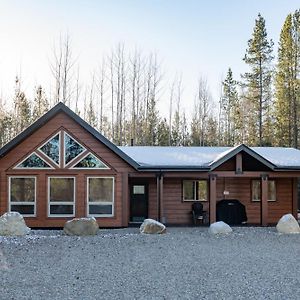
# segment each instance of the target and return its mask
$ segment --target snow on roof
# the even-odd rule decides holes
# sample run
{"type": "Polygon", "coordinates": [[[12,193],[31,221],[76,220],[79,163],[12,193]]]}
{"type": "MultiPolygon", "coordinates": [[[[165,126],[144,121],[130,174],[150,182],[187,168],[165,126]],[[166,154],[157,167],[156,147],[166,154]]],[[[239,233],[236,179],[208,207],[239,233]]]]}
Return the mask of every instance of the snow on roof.
{"type": "Polygon", "coordinates": [[[299,168],[300,170],[300,150],[294,149],[296,148],[274,147],[251,147],[251,149],[272,163],[278,168],[299,168]]]}
{"type": "MultiPolygon", "coordinates": [[[[121,150],[143,167],[176,167],[183,168],[181,167],[194,168],[209,168],[211,164],[217,161],[225,156],[235,149],[237,147],[183,147],[149,146],[127,146],[118,148],[121,150]]],[[[294,148],[274,147],[251,147],[249,148],[279,168],[300,168],[300,151],[294,148]]]]}

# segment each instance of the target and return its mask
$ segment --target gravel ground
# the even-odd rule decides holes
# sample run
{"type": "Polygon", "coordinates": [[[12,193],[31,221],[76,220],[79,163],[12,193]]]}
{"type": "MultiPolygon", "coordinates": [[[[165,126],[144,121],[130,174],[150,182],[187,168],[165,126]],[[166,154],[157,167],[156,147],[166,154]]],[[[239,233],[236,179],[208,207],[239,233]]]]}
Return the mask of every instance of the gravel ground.
{"type": "Polygon", "coordinates": [[[167,233],[159,236],[139,234],[137,228],[106,230],[100,230],[98,235],[93,237],[74,237],[64,236],[62,231],[45,231],[37,230],[25,237],[0,237],[0,299],[167,299],[297,299],[300,291],[300,235],[280,235],[272,228],[248,227],[244,228],[234,228],[234,232],[227,236],[212,236],[207,232],[207,228],[169,228],[167,233]]]}

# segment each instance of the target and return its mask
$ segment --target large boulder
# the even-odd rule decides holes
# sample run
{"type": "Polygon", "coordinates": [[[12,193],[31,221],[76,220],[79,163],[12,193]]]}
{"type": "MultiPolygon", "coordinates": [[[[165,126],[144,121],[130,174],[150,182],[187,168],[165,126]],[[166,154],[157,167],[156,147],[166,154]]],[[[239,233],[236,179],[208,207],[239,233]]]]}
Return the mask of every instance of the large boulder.
{"type": "Polygon", "coordinates": [[[217,221],[219,222],[212,223],[209,228],[209,232],[212,234],[228,234],[232,232],[232,228],[229,225],[222,221],[217,221]]]}
{"type": "Polygon", "coordinates": [[[31,229],[27,227],[23,217],[19,212],[7,212],[0,217],[0,235],[3,236],[21,236],[29,234],[31,229]]]}
{"type": "Polygon", "coordinates": [[[64,232],[68,235],[84,236],[89,235],[96,235],[98,231],[99,227],[95,218],[93,217],[87,217],[85,218],[75,218],[66,222],[64,226],[64,232]]]}
{"type": "Polygon", "coordinates": [[[140,231],[141,233],[150,234],[162,234],[166,232],[166,226],[163,224],[155,220],[151,219],[145,219],[143,223],[142,223],[140,227],[140,231]]]}
{"type": "Polygon", "coordinates": [[[284,214],[278,222],[276,228],[279,233],[283,233],[287,234],[294,233],[300,233],[300,229],[299,225],[297,221],[292,214],[284,214]]]}

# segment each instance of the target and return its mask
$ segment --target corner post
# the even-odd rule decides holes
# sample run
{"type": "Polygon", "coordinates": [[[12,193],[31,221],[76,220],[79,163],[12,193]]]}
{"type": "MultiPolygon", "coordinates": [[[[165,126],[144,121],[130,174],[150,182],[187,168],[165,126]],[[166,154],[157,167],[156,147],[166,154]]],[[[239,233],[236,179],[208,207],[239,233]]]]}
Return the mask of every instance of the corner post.
{"type": "Polygon", "coordinates": [[[216,222],[216,185],[217,177],[215,174],[211,174],[209,177],[209,185],[210,189],[209,198],[209,216],[210,224],[216,222]]]}
{"type": "Polygon", "coordinates": [[[298,219],[298,178],[293,178],[292,181],[292,213],[296,220],[298,219]]]}
{"type": "Polygon", "coordinates": [[[263,174],[261,177],[261,225],[263,226],[267,226],[268,224],[268,175],[263,174]]]}

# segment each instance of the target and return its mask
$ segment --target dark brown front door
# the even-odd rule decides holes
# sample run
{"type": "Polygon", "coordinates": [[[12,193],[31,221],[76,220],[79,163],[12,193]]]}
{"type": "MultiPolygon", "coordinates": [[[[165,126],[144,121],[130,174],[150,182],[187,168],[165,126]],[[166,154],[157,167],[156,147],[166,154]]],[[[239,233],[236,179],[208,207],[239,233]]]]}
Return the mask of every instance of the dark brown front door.
{"type": "Polygon", "coordinates": [[[148,218],[148,185],[144,184],[132,184],[131,186],[130,213],[130,221],[133,222],[143,222],[144,219],[148,218]]]}

